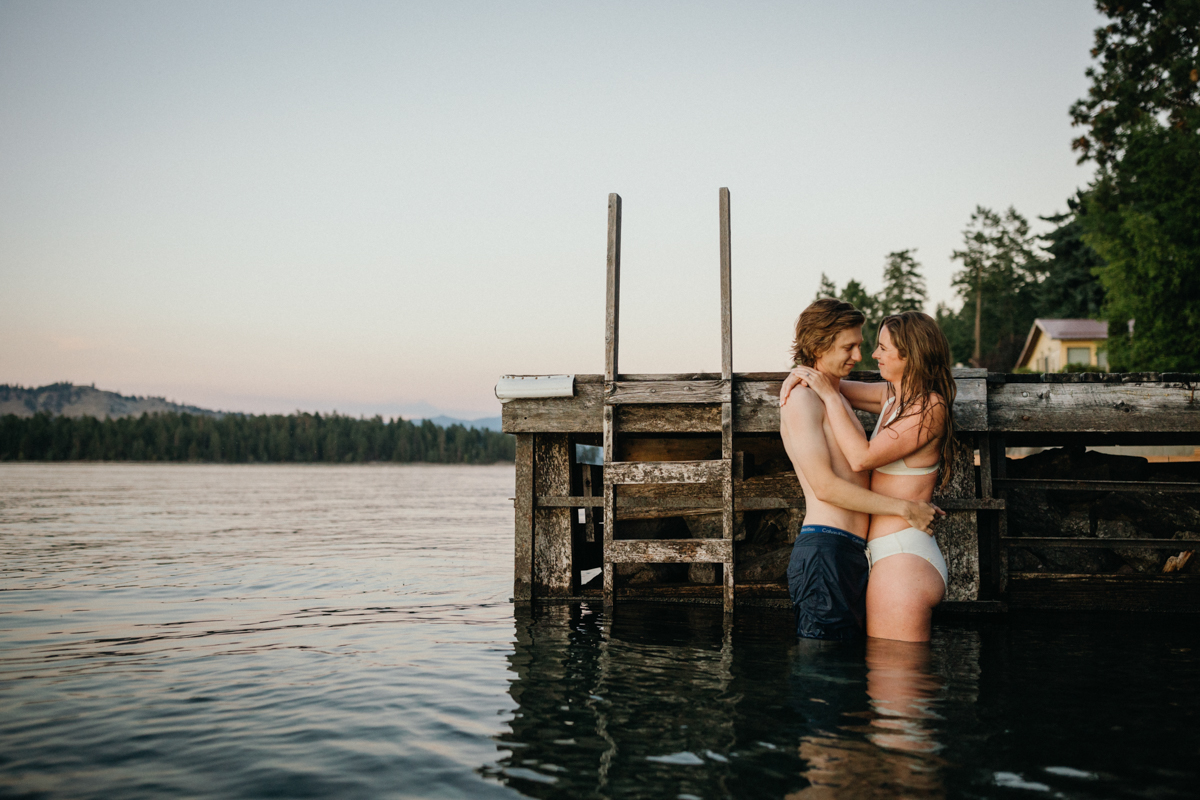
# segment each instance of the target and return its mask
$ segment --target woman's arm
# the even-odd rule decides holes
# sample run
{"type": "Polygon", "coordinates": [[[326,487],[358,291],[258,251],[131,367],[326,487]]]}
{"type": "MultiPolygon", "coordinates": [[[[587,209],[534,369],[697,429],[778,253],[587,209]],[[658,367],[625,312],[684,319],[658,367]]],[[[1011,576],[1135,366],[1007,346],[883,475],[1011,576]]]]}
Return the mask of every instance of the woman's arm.
{"type": "Polygon", "coordinates": [[[923,424],[921,412],[907,415],[892,425],[880,428],[877,436],[869,443],[838,393],[834,391],[826,378],[818,372],[810,370],[803,379],[818,393],[824,403],[827,416],[836,441],[855,472],[874,469],[911,455],[944,431],[944,405],[935,394],[925,400],[934,404],[929,425],[923,424]]]}
{"type": "MultiPolygon", "coordinates": [[[[879,414],[886,396],[887,382],[863,382],[842,380],[840,390],[854,408],[879,414]]],[[[780,396],[780,406],[785,405],[792,390],[798,385],[807,385],[804,378],[807,367],[797,367],[790,372],[781,385],[780,396]]]]}
{"type": "Polygon", "coordinates": [[[881,412],[882,405],[886,397],[888,384],[884,381],[874,382],[866,382],[841,380],[839,391],[850,403],[853,408],[877,414],[881,412]]]}
{"type": "Polygon", "coordinates": [[[821,419],[825,414],[820,398],[809,392],[802,392],[789,403],[781,414],[781,433],[786,450],[798,474],[803,475],[818,500],[848,510],[877,515],[898,516],[905,519],[910,525],[928,533],[931,522],[941,510],[929,503],[905,500],[880,494],[845,480],[834,472],[828,447],[822,430],[821,419]]]}

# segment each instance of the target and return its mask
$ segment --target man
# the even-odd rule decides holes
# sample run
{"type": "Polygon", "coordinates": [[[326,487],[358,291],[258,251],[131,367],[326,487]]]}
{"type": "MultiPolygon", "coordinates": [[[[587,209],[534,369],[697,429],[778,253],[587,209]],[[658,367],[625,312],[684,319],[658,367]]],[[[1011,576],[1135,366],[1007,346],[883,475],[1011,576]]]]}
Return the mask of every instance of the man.
{"type": "MultiPolygon", "coordinates": [[[[870,472],[855,473],[836,442],[826,417],[824,404],[815,392],[788,380],[781,393],[781,435],[800,482],[806,501],[805,521],[795,542],[788,569],[789,589],[796,615],[797,633],[799,637],[838,640],[856,638],[865,630],[865,598],[869,568],[866,553],[866,539],[870,514],[898,515],[920,530],[927,530],[938,510],[932,504],[889,497],[870,491],[870,472]]],[[[830,298],[818,299],[802,312],[796,323],[793,356],[795,363],[821,371],[836,388],[861,359],[863,314],[848,303],[830,298]]]]}

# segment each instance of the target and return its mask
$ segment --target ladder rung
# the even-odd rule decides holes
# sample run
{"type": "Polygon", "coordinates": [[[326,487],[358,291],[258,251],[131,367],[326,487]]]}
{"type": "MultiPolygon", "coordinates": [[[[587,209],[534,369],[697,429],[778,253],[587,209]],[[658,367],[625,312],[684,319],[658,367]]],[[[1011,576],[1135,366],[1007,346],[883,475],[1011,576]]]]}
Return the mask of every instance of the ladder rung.
{"type": "Polygon", "coordinates": [[[727,564],[732,562],[732,541],[724,539],[681,539],[679,540],[614,540],[606,545],[608,549],[605,555],[605,562],[622,563],[660,563],[664,562],[687,563],[722,563],[727,564]]]}
{"type": "Polygon", "coordinates": [[[731,380],[714,380],[664,381],[616,381],[607,383],[605,389],[605,403],[611,405],[619,404],[678,403],[718,403],[731,402],[731,380]]]}
{"type": "Polygon", "coordinates": [[[732,479],[732,462],[728,458],[696,461],[680,461],[612,462],[605,465],[603,471],[605,484],[657,484],[680,483],[717,483],[732,479]]]}

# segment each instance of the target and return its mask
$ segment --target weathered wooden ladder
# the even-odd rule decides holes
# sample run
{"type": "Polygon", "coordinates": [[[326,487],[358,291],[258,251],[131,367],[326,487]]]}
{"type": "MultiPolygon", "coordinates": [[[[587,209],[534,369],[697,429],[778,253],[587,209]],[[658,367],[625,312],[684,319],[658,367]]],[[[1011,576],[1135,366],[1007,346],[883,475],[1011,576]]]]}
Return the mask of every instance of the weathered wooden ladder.
{"type": "Polygon", "coordinates": [[[729,190],[719,189],[720,218],[720,267],[722,346],[721,380],[677,380],[621,381],[618,369],[618,333],[621,227],[621,198],[615,193],[609,196],[607,275],[606,350],[603,433],[604,449],[604,501],[603,588],[605,605],[614,603],[615,563],[713,563],[722,565],[724,611],[731,614],[734,604],[734,565],[733,560],[734,510],[731,297],[731,267],[729,190]],[[721,459],[697,461],[617,462],[617,406],[636,403],[700,403],[721,405],[721,459]],[[614,536],[616,516],[615,494],[618,484],[718,483],[722,488],[722,539],[617,540],[614,536]]]}

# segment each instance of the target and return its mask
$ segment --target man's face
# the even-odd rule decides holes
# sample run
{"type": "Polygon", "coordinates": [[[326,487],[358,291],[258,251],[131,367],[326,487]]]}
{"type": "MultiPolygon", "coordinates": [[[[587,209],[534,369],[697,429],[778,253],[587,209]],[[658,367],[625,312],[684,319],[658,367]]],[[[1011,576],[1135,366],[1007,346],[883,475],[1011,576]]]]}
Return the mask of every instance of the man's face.
{"type": "Polygon", "coordinates": [[[814,366],[819,371],[833,377],[846,378],[862,357],[860,347],[863,339],[861,326],[843,330],[839,332],[832,346],[818,358],[814,366]]]}

